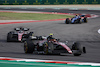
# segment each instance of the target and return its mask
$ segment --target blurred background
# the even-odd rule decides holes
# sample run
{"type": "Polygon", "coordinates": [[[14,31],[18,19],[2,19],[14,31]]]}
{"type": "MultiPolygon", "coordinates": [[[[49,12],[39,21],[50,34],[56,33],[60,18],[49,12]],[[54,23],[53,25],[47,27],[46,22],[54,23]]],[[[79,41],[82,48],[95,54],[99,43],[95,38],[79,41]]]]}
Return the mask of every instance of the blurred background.
{"type": "Polygon", "coordinates": [[[100,0],[0,0],[0,5],[59,5],[64,4],[62,5],[69,4],[100,4],[100,0]]]}

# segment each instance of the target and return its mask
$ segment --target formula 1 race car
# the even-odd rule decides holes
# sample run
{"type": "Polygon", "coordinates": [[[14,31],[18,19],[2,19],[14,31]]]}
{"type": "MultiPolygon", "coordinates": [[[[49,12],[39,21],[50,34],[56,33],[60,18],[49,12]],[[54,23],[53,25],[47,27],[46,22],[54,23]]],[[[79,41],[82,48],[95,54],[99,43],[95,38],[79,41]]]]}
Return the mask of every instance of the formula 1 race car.
{"type": "Polygon", "coordinates": [[[60,42],[59,39],[55,39],[47,40],[47,38],[42,36],[35,36],[37,37],[32,36],[24,42],[24,49],[25,53],[34,53],[32,52],[36,53],[37,52],[39,54],[59,54],[64,53],[73,54],[75,56],[79,56],[83,53],[86,53],[86,51],[85,47],[82,47],[82,44],[81,46],[79,42],[74,42],[74,43],[70,45],[68,43],[70,42],[66,41],[68,42],[60,42]]]}
{"type": "Polygon", "coordinates": [[[66,18],[65,23],[68,24],[76,24],[87,23],[87,17],[84,15],[80,15],[79,18],[74,18],[76,17],[70,18],[66,18]]]}
{"type": "Polygon", "coordinates": [[[29,30],[29,28],[25,28],[22,27],[18,28],[14,28],[14,31],[10,31],[7,35],[7,42],[18,41],[23,42],[27,39],[25,38],[29,38],[28,37],[33,35],[33,32],[28,32],[29,30]]]}

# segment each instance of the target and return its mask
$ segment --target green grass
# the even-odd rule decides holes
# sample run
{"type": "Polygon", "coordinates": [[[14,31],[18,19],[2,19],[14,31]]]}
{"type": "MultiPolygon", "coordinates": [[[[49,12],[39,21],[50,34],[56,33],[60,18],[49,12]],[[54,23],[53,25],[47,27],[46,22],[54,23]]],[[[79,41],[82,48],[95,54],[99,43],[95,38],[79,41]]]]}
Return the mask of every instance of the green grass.
{"type": "Polygon", "coordinates": [[[64,15],[50,14],[46,14],[32,13],[12,13],[4,12],[0,12],[0,20],[46,20],[57,19],[61,19],[69,17],[74,17],[71,15],[64,15]]]}

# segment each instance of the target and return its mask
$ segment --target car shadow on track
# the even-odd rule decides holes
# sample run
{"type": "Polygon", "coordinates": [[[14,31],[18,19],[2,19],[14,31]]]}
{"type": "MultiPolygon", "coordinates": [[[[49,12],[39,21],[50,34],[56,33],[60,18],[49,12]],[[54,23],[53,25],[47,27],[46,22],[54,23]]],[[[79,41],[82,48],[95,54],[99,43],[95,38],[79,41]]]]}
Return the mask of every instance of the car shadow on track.
{"type": "Polygon", "coordinates": [[[37,56],[38,57],[42,56],[40,57],[56,57],[57,56],[58,57],[62,56],[63,57],[68,56],[73,57],[73,55],[69,55],[69,54],[64,55],[52,54],[45,55],[43,54],[37,54],[31,53],[33,54],[28,54],[20,52],[10,52],[6,51],[8,52],[0,52],[0,56],[14,56],[12,55],[19,57],[26,56],[24,57],[28,56],[32,57],[37,56]]]}
{"type": "Polygon", "coordinates": [[[0,39],[0,42],[5,43],[22,43],[24,42],[17,41],[13,42],[15,41],[10,42],[6,42],[8,41],[4,39],[0,39]]]}
{"type": "Polygon", "coordinates": [[[8,42],[6,40],[0,39],[0,42],[8,42]]]}
{"type": "MultiPolygon", "coordinates": [[[[70,25],[81,25],[79,24],[67,24],[63,22],[61,23],[57,23],[59,24],[70,25]]],[[[84,23],[83,22],[83,24],[84,24],[84,23]]]]}

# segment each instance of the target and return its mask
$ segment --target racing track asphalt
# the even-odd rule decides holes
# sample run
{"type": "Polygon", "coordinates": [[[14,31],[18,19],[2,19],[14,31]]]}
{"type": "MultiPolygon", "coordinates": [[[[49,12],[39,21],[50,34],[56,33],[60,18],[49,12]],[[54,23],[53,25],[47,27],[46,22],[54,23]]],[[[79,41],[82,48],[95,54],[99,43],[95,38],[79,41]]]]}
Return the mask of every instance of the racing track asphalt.
{"type": "MultiPolygon", "coordinates": [[[[12,24],[0,25],[0,57],[8,57],[25,58],[39,59],[54,60],[59,60],[74,61],[91,62],[100,62],[100,34],[97,33],[97,32],[100,27],[100,17],[92,19],[90,19],[88,21],[88,23],[78,24],[65,24],[64,21],[58,21],[50,22],[52,21],[44,22],[32,23],[28,23],[12,24]],[[25,54],[24,51],[23,47],[23,43],[15,42],[11,42],[7,43],[6,40],[7,33],[12,30],[13,30],[14,27],[18,27],[20,26],[27,27],[31,29],[30,31],[34,31],[35,35],[45,35],[45,36],[49,35],[50,32],[54,33],[54,37],[59,38],[62,40],[60,41],[65,41],[67,40],[72,42],[73,41],[80,41],[81,44],[85,46],[86,46],[87,52],[87,53],[82,55],[78,57],[71,55],[66,55],[62,56],[58,55],[45,55],[29,54],[25,54]]],[[[57,12],[74,13],[78,13],[95,14],[100,15],[100,11],[96,11],[82,10],[67,10],[63,9],[59,10],[49,9],[26,9],[23,11],[29,11],[27,10],[32,11],[34,10],[39,11],[45,11],[52,12],[50,11],[56,12],[57,10],[57,12]]],[[[20,9],[15,9],[18,10],[20,9]]]]}

